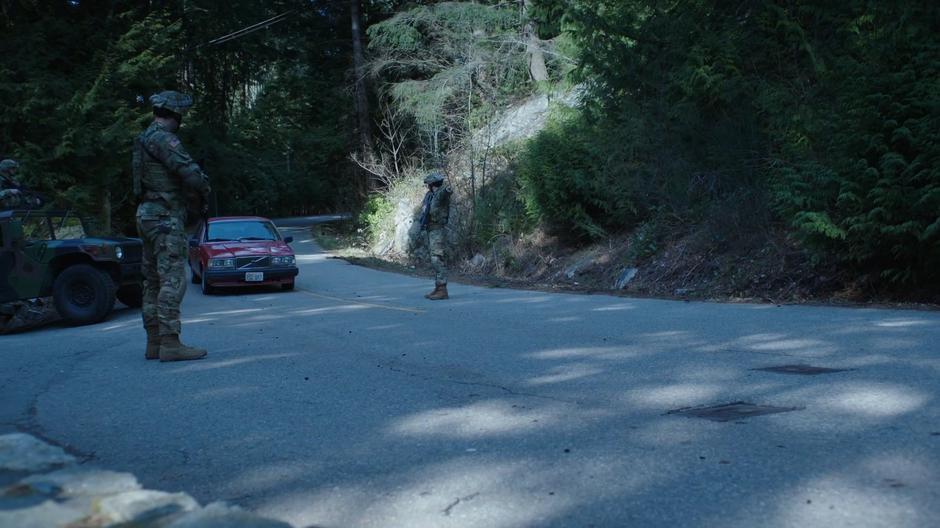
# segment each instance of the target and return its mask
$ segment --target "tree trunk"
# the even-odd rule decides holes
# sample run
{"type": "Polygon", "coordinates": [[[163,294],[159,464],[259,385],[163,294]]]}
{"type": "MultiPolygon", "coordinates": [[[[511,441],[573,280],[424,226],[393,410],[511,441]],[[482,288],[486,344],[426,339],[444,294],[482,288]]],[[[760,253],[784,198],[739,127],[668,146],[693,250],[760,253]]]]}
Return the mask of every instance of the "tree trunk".
{"type": "Polygon", "coordinates": [[[526,19],[526,23],[524,29],[524,37],[526,44],[529,57],[529,70],[533,80],[537,82],[541,82],[548,81],[549,77],[544,55],[541,48],[541,41],[538,36],[538,27],[536,22],[527,16],[531,7],[532,0],[523,0],[523,15],[526,19]]]}
{"type": "Polygon", "coordinates": [[[112,220],[111,222],[112,212],[111,195],[110,190],[105,189],[103,191],[100,215],[99,217],[100,221],[101,231],[104,235],[112,235],[112,220]]]}
{"type": "Polygon", "coordinates": [[[374,159],[374,147],[371,128],[365,61],[363,47],[363,38],[361,8],[361,0],[350,0],[350,6],[355,84],[355,103],[357,115],[360,140],[360,147],[364,159],[368,161],[374,159]]]}

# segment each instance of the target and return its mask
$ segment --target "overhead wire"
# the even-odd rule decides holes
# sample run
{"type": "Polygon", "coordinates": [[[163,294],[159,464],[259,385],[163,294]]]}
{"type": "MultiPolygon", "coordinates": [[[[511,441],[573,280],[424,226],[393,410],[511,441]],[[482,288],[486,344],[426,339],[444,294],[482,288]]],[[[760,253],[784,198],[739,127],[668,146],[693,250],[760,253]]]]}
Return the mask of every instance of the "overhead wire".
{"type": "Polygon", "coordinates": [[[232,41],[257,31],[271,26],[284,20],[296,10],[289,10],[264,21],[251,25],[237,31],[222,36],[209,41],[197,47],[209,46],[213,46],[232,41]]]}

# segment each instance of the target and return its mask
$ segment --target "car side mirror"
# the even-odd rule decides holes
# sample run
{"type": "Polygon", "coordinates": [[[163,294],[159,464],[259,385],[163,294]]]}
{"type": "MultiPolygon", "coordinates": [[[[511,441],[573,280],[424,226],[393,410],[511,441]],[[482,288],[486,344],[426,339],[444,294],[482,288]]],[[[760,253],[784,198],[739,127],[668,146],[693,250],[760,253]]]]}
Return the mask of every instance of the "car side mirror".
{"type": "Polygon", "coordinates": [[[294,237],[292,236],[288,236],[284,237],[284,242],[287,243],[291,243],[294,241],[294,237]]]}
{"type": "Polygon", "coordinates": [[[189,247],[192,248],[198,248],[199,244],[199,239],[195,236],[193,236],[189,238],[189,247]]]}

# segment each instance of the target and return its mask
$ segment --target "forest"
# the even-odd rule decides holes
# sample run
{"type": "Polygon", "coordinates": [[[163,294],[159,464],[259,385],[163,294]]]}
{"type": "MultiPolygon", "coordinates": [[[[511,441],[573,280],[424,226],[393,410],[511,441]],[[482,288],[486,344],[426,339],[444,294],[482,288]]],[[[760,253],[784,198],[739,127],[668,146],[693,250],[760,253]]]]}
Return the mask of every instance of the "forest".
{"type": "Polygon", "coordinates": [[[0,101],[0,157],[18,159],[24,183],[98,220],[104,230],[132,233],[134,209],[130,173],[131,143],[153,116],[143,101],[164,88],[192,93],[197,104],[187,116],[180,136],[213,181],[212,213],[278,216],[353,211],[367,234],[378,237],[391,228],[400,197],[420,190],[420,177],[429,170],[443,167],[459,189],[460,214],[455,236],[456,259],[490,253],[495,240],[532,241],[541,233],[567,249],[625,240],[630,262],[643,264],[676,240],[691,237],[710,251],[775,248],[782,253],[797,252],[811,274],[821,269],[872,289],[940,293],[940,10],[933,2],[822,1],[592,0],[413,1],[395,0],[0,0],[0,101]],[[540,95],[551,101],[548,122],[529,138],[501,143],[488,140],[513,107],[540,95]]]}

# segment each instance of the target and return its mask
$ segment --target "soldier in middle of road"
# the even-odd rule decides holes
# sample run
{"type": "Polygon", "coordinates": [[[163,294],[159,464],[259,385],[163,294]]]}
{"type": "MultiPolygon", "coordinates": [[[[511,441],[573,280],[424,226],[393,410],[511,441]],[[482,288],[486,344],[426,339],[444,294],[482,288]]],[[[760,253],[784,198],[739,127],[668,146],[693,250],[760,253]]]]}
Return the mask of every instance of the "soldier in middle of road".
{"type": "Polygon", "coordinates": [[[210,189],[208,177],[186,151],[175,133],[180,126],[184,113],[192,106],[192,98],[188,95],[173,91],[166,91],[151,96],[155,120],[134,142],[133,155],[134,191],[140,202],[137,211],[137,227],[144,246],[143,256],[144,292],[142,310],[143,321],[147,336],[146,359],[158,359],[162,361],[174,361],[200,359],[208,354],[205,350],[184,345],[178,340],[181,331],[180,306],[186,287],[185,263],[187,248],[187,240],[184,228],[187,211],[187,193],[193,191],[202,196],[202,210],[188,213],[204,214],[210,189]]]}
{"type": "Polygon", "coordinates": [[[445,184],[444,175],[439,171],[433,171],[424,180],[428,190],[423,201],[420,222],[422,230],[426,230],[428,235],[428,246],[431,264],[435,272],[435,289],[424,296],[430,300],[444,300],[449,298],[447,287],[447,269],[445,263],[446,230],[448,225],[451,196],[453,191],[449,184],[445,184]]]}

